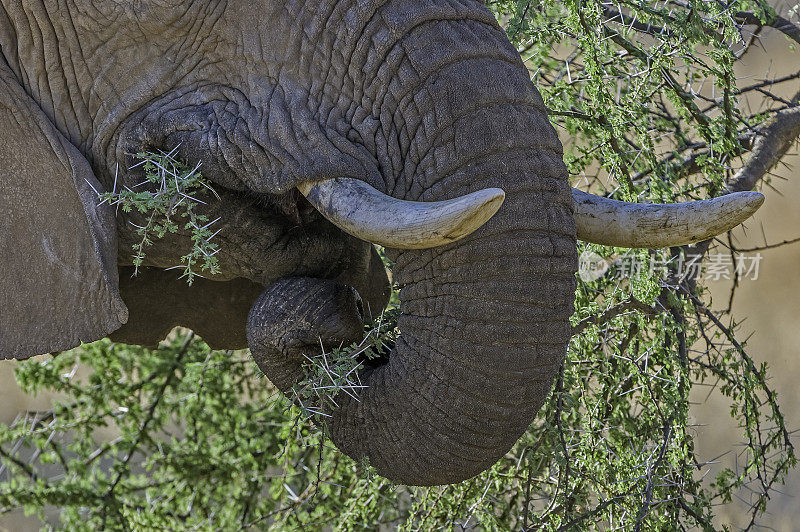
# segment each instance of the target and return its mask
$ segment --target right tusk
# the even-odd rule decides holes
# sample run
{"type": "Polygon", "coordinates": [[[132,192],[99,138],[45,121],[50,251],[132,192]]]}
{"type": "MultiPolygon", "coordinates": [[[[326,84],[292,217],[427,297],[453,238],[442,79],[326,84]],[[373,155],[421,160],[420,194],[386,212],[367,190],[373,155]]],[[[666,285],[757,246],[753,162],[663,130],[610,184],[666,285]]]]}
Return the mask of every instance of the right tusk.
{"type": "Polygon", "coordinates": [[[363,181],[352,178],[336,178],[322,181],[301,183],[298,188],[314,207],[327,219],[344,231],[363,240],[386,247],[402,249],[424,249],[451,243],[470,234],[482,226],[498,211],[506,195],[501,189],[491,188],[477,191],[455,199],[435,202],[416,202],[397,199],[382,193],[363,181]]]}
{"type": "Polygon", "coordinates": [[[572,189],[578,238],[586,242],[618,247],[656,249],[681,246],[706,240],[728,231],[748,219],[764,203],[764,196],[757,192],[738,192],[711,199],[685,203],[667,204],[645,204],[624,202],[601,197],[572,189]]]}

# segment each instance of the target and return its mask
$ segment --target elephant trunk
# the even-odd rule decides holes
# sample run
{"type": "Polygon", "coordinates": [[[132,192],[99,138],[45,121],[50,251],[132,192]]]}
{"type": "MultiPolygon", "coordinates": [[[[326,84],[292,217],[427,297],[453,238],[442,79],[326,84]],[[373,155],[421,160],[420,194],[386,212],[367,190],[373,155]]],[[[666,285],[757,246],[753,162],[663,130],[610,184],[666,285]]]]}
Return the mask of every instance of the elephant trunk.
{"type": "MultiPolygon", "coordinates": [[[[388,250],[395,263],[394,276],[401,289],[400,337],[386,364],[366,371],[360,379],[366,386],[356,400],[342,394],[329,426],[334,444],[356,460],[365,457],[383,476],[410,485],[436,485],[461,481],[483,471],[505,454],[526,430],[546,398],[565,353],[570,334],[568,318],[572,314],[577,264],[572,199],[558,138],[545,113],[543,103],[516,54],[498,28],[491,32],[481,25],[444,23],[446,35],[481,34],[482,57],[457,58],[416,56],[415,71],[430,73],[416,98],[403,115],[406,129],[414,133],[402,172],[387,192],[407,200],[433,202],[495,187],[505,190],[506,200],[495,216],[477,231],[453,244],[425,250],[388,250]],[[486,49],[494,40],[497,46],[487,58],[486,49]]],[[[424,39],[430,43],[432,33],[429,27],[424,39]]],[[[434,43],[429,49],[447,49],[434,43]]]]}
{"type": "MultiPolygon", "coordinates": [[[[380,170],[364,180],[383,194],[405,201],[438,202],[498,188],[506,193],[503,205],[494,192],[477,203],[499,211],[482,227],[459,232],[460,240],[429,249],[387,249],[395,264],[395,279],[401,288],[400,336],[386,363],[363,370],[358,398],[340,392],[327,423],[332,441],[354,459],[366,458],[381,474],[397,482],[414,485],[438,485],[464,480],[485,470],[508,451],[533,420],[549,392],[569,342],[577,265],[573,203],[559,140],[545,113],[544,105],[518,55],[488,11],[476,2],[435,2],[423,9],[402,1],[385,3],[380,21],[392,27],[392,31],[377,31],[364,49],[382,57],[366,61],[365,94],[378,105],[378,119],[365,120],[357,137],[375,140],[374,154],[380,170]]],[[[247,329],[253,355],[267,372],[287,349],[262,347],[274,340],[257,333],[270,318],[261,309],[272,305],[255,306],[247,329]]],[[[338,213],[334,198],[324,198],[325,186],[301,188],[326,216],[338,213]]],[[[305,331],[305,321],[292,314],[280,322],[305,331]]],[[[325,316],[337,306],[322,302],[311,306],[325,316]]],[[[367,191],[367,203],[380,197],[367,191]]]]}
{"type": "Polygon", "coordinates": [[[401,285],[401,335],[386,364],[361,376],[366,387],[356,401],[344,395],[330,425],[333,442],[351,458],[365,457],[383,476],[410,485],[436,485],[461,481],[483,471],[505,454],[529,426],[550,390],[570,337],[568,318],[573,310],[575,256],[574,231],[568,190],[555,175],[542,175],[560,167],[549,153],[540,153],[538,169],[525,160],[485,162],[481,170],[495,179],[487,178],[485,186],[504,184],[509,195],[499,213],[479,231],[446,249],[394,252],[396,281],[401,285]],[[533,182],[513,177],[537,174],[533,182]]]}

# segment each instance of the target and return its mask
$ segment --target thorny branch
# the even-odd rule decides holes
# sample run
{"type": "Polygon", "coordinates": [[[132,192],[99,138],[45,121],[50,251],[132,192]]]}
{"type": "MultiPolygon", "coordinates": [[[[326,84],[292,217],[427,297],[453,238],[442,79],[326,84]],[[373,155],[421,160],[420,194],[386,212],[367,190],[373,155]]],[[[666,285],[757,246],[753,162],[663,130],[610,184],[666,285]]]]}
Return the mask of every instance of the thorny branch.
{"type": "Polygon", "coordinates": [[[602,313],[593,315],[588,317],[572,328],[572,336],[579,334],[590,325],[601,325],[611,320],[616,317],[632,310],[637,310],[643,314],[650,315],[654,315],[654,309],[649,305],[634,298],[629,299],[616,305],[602,313]]]}
{"type": "MultiPolygon", "coordinates": [[[[758,130],[750,158],[727,184],[726,189],[727,193],[752,190],[785,155],[788,151],[797,141],[800,136],[800,106],[796,106],[800,98],[800,91],[792,99],[795,107],[777,113],[774,118],[758,130]]],[[[708,251],[714,240],[708,240],[685,248],[687,257],[703,257],[708,251]]],[[[692,284],[697,281],[693,278],[692,284]]]]}
{"type": "MultiPolygon", "coordinates": [[[[650,3],[625,1],[586,3],[587,9],[575,12],[568,58],[558,55],[552,59],[561,67],[531,69],[547,89],[550,100],[559,103],[550,115],[570,133],[566,146],[584,184],[608,188],[604,177],[646,198],[662,194],[666,201],[678,196],[699,197],[754,189],[780,162],[800,137],[800,91],[791,98],[783,98],[784,89],[800,80],[800,71],[756,80],[738,88],[733,65],[763,40],[763,28],[771,28],[800,43],[800,27],[779,15],[736,11],[724,2],[716,2],[722,10],[713,14],[695,9],[696,3],[670,2],[718,47],[720,55],[715,58],[691,50],[680,56],[672,46],[659,47],[681,39],[682,18],[672,16],[672,9],[650,3]],[[626,91],[651,102],[635,115],[636,101],[625,100],[626,91]],[[675,62],[664,60],[666,50],[692,66],[686,70],[675,68],[675,62]],[[602,44],[595,47],[579,40],[582,34],[595,34],[602,44]],[[734,22],[739,38],[731,38],[730,21],[734,22]],[[636,131],[637,118],[647,126],[636,131]],[[618,69],[612,73],[603,69],[609,64],[618,69]],[[652,86],[636,81],[648,77],[652,86]],[[754,101],[762,107],[750,109],[754,101]],[[703,75],[694,77],[694,68],[703,75]],[[587,168],[597,173],[587,176],[587,168]]],[[[694,295],[695,277],[683,277],[665,284],[654,308],[633,298],[599,306],[607,309],[583,319],[572,328],[575,335],[597,327],[600,341],[615,353],[638,350],[616,319],[630,312],[667,316],[681,329],[673,337],[680,345],[670,346],[691,370],[713,375],[722,380],[732,378],[724,371],[691,355],[694,345],[686,342],[686,331],[699,327],[711,348],[720,349],[715,331],[710,338],[699,320],[709,312],[714,316],[714,327],[730,339],[733,333],[709,309],[697,310],[698,325],[688,323],[682,313],[696,303],[683,292],[694,295]]],[[[759,382],[734,383],[746,404],[748,464],[759,486],[752,488],[759,501],[752,507],[752,528],[760,507],[773,491],[773,484],[787,469],[788,462],[772,463],[762,453],[780,447],[775,438],[781,439],[789,461],[794,459],[787,432],[780,421],[778,429],[762,426],[758,411],[776,402],[775,396],[739,343],[744,377],[759,382]],[[772,435],[762,441],[762,432],[772,435]]],[[[699,263],[712,244],[712,240],[671,252],[699,263]]],[[[709,517],[679,497],[674,503],[703,526],[711,527],[709,517]]],[[[651,510],[647,495],[635,518],[640,527],[651,510]]],[[[757,249],[770,249],[800,241],[796,239],[757,249]]],[[[768,416],[770,420],[783,420],[779,411],[768,416]]],[[[749,490],[747,473],[738,477],[749,490]]],[[[591,364],[591,360],[579,360],[575,364],[591,364]]],[[[661,448],[665,450],[669,439],[666,435],[661,448]]],[[[600,511],[608,501],[596,506],[600,511]]],[[[648,477],[648,490],[654,478],[648,477]]]]}
{"type": "Polygon", "coordinates": [[[766,25],[782,33],[787,37],[800,44],[800,27],[799,27],[784,17],[777,15],[763,22],[758,16],[753,13],[747,12],[736,12],[735,18],[745,24],[759,26],[766,25]]]}
{"type": "Polygon", "coordinates": [[[175,364],[166,377],[161,387],[159,392],[155,394],[154,399],[147,411],[147,416],[143,422],[141,428],[137,437],[128,451],[119,468],[116,476],[103,498],[104,502],[103,513],[102,515],[104,524],[114,492],[121,481],[133,456],[137,451],[143,437],[148,433],[147,429],[149,425],[155,417],[155,412],[168,387],[172,384],[176,375],[176,371],[180,362],[185,355],[194,337],[194,333],[190,332],[187,336],[182,346],[176,359],[175,364]]]}

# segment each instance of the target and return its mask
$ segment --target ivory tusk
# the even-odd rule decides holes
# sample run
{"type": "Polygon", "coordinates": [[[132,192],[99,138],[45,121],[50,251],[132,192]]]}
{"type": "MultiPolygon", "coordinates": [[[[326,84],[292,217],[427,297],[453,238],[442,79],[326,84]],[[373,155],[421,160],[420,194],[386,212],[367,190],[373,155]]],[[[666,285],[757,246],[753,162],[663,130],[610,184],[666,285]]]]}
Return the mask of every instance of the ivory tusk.
{"type": "Polygon", "coordinates": [[[649,204],[629,203],[605,198],[572,189],[578,238],[586,242],[618,247],[655,249],[686,245],[706,240],[728,231],[748,219],[764,203],[764,196],[757,192],[738,192],[707,200],[673,204],[649,204]]]}
{"type": "Polygon", "coordinates": [[[455,199],[435,202],[416,202],[396,199],[381,192],[361,180],[350,178],[336,178],[322,181],[301,183],[297,188],[324,217],[346,232],[363,240],[386,247],[404,249],[425,249],[450,243],[469,235],[487,222],[497,211],[504,201],[505,193],[499,188],[484,189],[455,199]]]}

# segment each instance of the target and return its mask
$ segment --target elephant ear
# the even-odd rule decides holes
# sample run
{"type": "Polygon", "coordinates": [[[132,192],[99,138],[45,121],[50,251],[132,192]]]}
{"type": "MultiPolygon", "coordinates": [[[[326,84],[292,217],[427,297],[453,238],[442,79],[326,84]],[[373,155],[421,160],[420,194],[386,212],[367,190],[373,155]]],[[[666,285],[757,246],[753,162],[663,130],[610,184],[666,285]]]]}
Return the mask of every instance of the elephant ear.
{"type": "Polygon", "coordinates": [[[0,358],[24,358],[38,354],[75,347],[81,343],[100,339],[126,322],[128,312],[119,294],[116,260],[117,247],[114,213],[108,205],[99,206],[96,191],[102,190],[87,160],[56,128],[38,105],[24,90],[5,62],[0,59],[0,358]]]}

